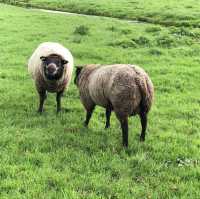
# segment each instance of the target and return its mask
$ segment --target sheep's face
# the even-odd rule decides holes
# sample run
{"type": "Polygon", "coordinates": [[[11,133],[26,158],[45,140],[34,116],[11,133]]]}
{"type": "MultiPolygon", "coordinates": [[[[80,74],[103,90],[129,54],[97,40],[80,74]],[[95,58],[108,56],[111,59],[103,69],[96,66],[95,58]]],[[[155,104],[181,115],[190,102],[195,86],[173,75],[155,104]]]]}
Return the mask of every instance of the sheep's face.
{"type": "Polygon", "coordinates": [[[65,65],[69,62],[67,61],[62,59],[62,57],[58,55],[53,54],[46,57],[43,57],[43,55],[40,59],[42,60],[44,73],[45,77],[49,80],[57,80],[61,78],[63,74],[64,70],[64,68],[68,65],[65,65]]]}
{"type": "Polygon", "coordinates": [[[75,83],[78,87],[78,80],[81,72],[83,68],[82,66],[77,66],[76,69],[74,81],[74,85],[75,83]]]}

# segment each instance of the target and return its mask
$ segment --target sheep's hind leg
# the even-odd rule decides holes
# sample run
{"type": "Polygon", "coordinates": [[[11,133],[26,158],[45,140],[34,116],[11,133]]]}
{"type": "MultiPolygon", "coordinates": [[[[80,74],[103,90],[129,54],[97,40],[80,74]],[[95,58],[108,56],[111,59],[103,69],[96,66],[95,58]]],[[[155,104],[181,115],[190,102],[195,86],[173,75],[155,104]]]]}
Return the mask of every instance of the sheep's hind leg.
{"type": "Polygon", "coordinates": [[[105,127],[106,129],[110,127],[110,118],[112,109],[109,107],[107,107],[106,110],[106,123],[105,127]]]}
{"type": "Polygon", "coordinates": [[[59,92],[58,91],[56,96],[57,106],[57,112],[58,114],[61,110],[61,98],[63,95],[64,90],[63,90],[59,92]]]}
{"type": "Polygon", "coordinates": [[[147,113],[143,112],[140,113],[140,118],[142,129],[140,137],[140,141],[145,141],[145,136],[147,125],[147,113]]]}
{"type": "Polygon", "coordinates": [[[122,130],[123,144],[124,147],[128,147],[128,118],[122,118],[124,119],[120,119],[121,127],[122,130]]]}
{"type": "Polygon", "coordinates": [[[128,116],[123,116],[119,114],[116,113],[116,115],[118,119],[120,122],[122,131],[123,145],[124,147],[128,147],[128,116]]]}
{"type": "Polygon", "coordinates": [[[86,119],[84,123],[84,127],[85,125],[87,127],[91,118],[93,112],[95,108],[95,105],[93,105],[93,106],[88,109],[87,108],[86,119]]]}
{"type": "Polygon", "coordinates": [[[44,102],[47,96],[46,91],[47,90],[44,90],[39,92],[38,91],[40,100],[39,105],[38,112],[41,113],[43,112],[43,108],[44,102]]]}

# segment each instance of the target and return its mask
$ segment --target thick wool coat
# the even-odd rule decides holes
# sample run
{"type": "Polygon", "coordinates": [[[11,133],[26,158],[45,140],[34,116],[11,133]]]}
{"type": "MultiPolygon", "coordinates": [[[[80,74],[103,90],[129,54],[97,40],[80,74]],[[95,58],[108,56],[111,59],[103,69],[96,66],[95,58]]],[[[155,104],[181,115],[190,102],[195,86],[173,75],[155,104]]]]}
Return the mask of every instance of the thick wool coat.
{"type": "Polygon", "coordinates": [[[46,90],[50,92],[58,92],[66,88],[69,84],[71,80],[73,69],[73,59],[72,55],[69,50],[60,44],[52,42],[46,42],[39,45],[30,58],[28,62],[28,70],[32,77],[35,81],[36,87],[39,92],[42,90],[46,90]],[[44,74],[43,65],[41,60],[40,57],[44,56],[46,57],[50,55],[55,54],[60,56],[65,60],[69,62],[65,65],[64,71],[62,77],[58,80],[51,81],[47,79],[46,78],[44,74]]]}
{"type": "Polygon", "coordinates": [[[154,88],[152,82],[146,72],[141,68],[134,65],[117,64],[113,65],[88,65],[83,68],[79,76],[78,82],[78,86],[81,100],[84,106],[89,111],[95,103],[96,104],[105,108],[111,105],[117,116],[122,117],[126,117],[132,115],[139,114],[142,107],[145,112],[149,112],[152,104],[154,93],[154,88]]]}

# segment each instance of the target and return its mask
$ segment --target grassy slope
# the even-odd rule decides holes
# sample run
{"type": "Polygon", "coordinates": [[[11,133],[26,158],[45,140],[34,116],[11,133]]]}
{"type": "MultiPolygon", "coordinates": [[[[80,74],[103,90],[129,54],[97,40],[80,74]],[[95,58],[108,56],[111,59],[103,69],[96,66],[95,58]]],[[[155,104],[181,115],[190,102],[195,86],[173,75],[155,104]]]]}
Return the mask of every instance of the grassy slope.
{"type": "Polygon", "coordinates": [[[36,12],[0,4],[0,67],[0,88],[1,92],[0,105],[1,110],[0,115],[0,198],[18,199],[27,198],[71,198],[173,198],[199,198],[200,162],[199,164],[200,150],[199,122],[200,116],[199,67],[200,61],[199,30],[195,30],[183,28],[162,28],[158,26],[125,23],[120,21],[97,18],[66,16],[36,12]],[[68,107],[71,111],[55,116],[55,96],[50,93],[45,106],[46,112],[40,117],[36,112],[38,99],[32,82],[26,68],[26,63],[34,48],[42,41],[54,41],[61,42],[71,50],[75,58],[76,64],[91,63],[134,63],[143,66],[149,73],[155,85],[156,99],[150,116],[147,140],[142,145],[138,140],[140,126],[138,118],[130,118],[130,148],[125,152],[121,146],[121,134],[118,122],[113,114],[111,130],[104,130],[104,111],[98,107],[90,124],[89,129],[85,129],[82,124],[84,117],[83,108],[79,101],[77,89],[72,83],[63,100],[63,107],[68,107]],[[81,24],[89,29],[89,33],[85,35],[72,33],[81,24]]]}
{"type": "MultiPolygon", "coordinates": [[[[173,25],[178,26],[200,26],[200,2],[195,0],[186,0],[182,1],[170,0],[134,0],[103,0],[99,1],[93,0],[47,0],[11,0],[8,2],[14,2],[21,5],[25,5],[49,9],[54,9],[66,11],[79,13],[83,13],[95,15],[109,16],[128,19],[135,19],[148,22],[166,25],[169,26],[173,25]]],[[[5,2],[6,0],[0,0],[5,2]]]]}

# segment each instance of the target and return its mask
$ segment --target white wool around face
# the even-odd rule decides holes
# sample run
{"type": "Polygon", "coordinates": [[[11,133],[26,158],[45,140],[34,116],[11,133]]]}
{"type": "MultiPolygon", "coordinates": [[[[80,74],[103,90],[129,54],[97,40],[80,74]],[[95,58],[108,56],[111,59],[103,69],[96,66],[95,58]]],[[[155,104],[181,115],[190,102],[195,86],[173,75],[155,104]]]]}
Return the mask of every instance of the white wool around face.
{"type": "MultiPolygon", "coordinates": [[[[58,43],[52,42],[44,42],[39,45],[33,53],[28,62],[28,71],[32,76],[33,79],[37,79],[36,78],[39,71],[42,75],[43,73],[43,71],[41,67],[42,66],[42,62],[40,58],[42,56],[48,56],[51,54],[57,54],[61,56],[64,60],[68,61],[66,69],[64,74],[62,75],[67,76],[68,81],[72,80],[71,79],[73,68],[73,57],[70,51],[62,45],[58,43]]],[[[63,78],[65,78],[64,76],[63,78]]]]}

